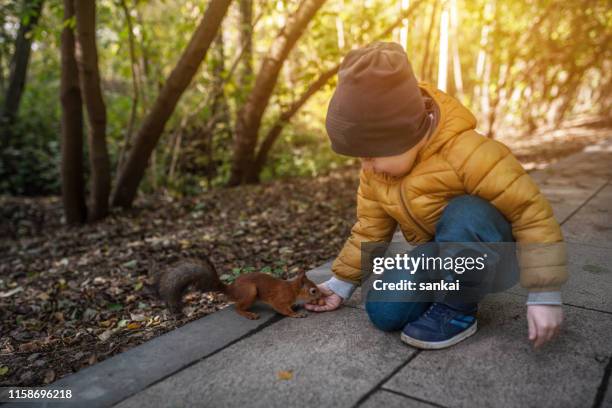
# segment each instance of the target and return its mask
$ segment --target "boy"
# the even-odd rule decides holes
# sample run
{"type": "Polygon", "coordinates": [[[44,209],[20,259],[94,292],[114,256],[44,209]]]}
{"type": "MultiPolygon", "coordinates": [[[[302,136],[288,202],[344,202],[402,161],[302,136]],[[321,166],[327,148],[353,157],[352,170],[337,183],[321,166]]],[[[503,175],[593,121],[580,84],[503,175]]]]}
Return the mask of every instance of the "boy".
{"type": "MultiPolygon", "coordinates": [[[[537,349],[558,333],[562,320],[560,287],[567,280],[566,255],[560,228],[547,201],[507,147],[475,132],[476,119],[459,101],[427,84],[418,84],[403,48],[397,43],[377,42],[347,54],[340,67],[338,84],[328,108],[326,126],[333,150],[337,153],[360,158],[362,163],[357,208],[357,221],[348,240],[331,267],[335,276],[319,286],[325,296],[325,305],[305,305],[311,311],[330,311],[336,309],[351,296],[361,277],[361,244],[367,242],[390,242],[398,224],[408,242],[419,244],[430,242],[469,242],[475,244],[516,241],[521,248],[518,259],[521,285],[529,290],[527,309],[529,338],[537,349]]],[[[404,342],[420,348],[441,348],[453,345],[475,333],[477,302],[368,302],[365,307],[373,324],[381,330],[402,330],[401,338],[404,342]]]]}

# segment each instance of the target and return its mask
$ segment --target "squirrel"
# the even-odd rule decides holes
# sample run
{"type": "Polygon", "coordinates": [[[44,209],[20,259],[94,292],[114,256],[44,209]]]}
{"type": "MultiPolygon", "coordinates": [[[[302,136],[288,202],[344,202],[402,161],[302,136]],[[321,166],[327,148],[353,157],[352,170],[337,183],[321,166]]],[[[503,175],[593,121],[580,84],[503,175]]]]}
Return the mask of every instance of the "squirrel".
{"type": "Polygon", "coordinates": [[[297,276],[289,280],[284,280],[273,277],[264,273],[252,272],[241,275],[231,284],[227,285],[220,280],[213,264],[207,258],[200,260],[192,259],[179,262],[172,267],[162,272],[157,276],[156,283],[157,293],[166,303],[174,314],[182,314],[182,296],[186,289],[191,285],[204,292],[215,291],[223,293],[231,300],[235,302],[235,312],[249,319],[254,320],[259,318],[258,314],[248,311],[255,301],[259,300],[271,306],[274,310],[283,315],[295,318],[306,317],[306,311],[296,312],[292,308],[297,300],[304,300],[310,302],[319,302],[322,294],[315,284],[305,276],[305,272],[301,271],[297,276]]]}

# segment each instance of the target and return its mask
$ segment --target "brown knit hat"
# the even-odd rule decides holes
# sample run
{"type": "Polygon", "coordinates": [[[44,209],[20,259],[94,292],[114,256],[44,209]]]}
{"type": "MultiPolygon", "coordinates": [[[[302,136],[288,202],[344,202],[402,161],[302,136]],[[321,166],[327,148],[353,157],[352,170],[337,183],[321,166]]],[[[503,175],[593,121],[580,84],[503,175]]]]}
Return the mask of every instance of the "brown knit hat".
{"type": "Polygon", "coordinates": [[[401,154],[417,144],[426,133],[430,125],[430,118],[426,111],[424,101],[406,53],[399,44],[391,42],[374,42],[368,46],[348,52],[340,65],[338,84],[329,104],[326,120],[326,128],[334,151],[339,154],[357,157],[383,157],[401,154]]]}

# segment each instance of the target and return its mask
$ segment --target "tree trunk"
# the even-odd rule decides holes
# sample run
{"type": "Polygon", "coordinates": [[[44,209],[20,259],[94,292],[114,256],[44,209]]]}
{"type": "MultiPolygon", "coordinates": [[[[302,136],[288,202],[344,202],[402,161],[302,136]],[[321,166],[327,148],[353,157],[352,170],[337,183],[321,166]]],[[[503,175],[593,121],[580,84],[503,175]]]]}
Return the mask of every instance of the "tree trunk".
{"type": "Polygon", "coordinates": [[[25,85],[28,65],[30,60],[32,39],[31,34],[32,29],[36,26],[41,14],[44,2],[43,0],[24,0],[21,21],[15,42],[15,50],[10,65],[9,81],[7,91],[5,95],[4,104],[0,120],[2,126],[6,128],[6,135],[3,137],[5,144],[10,134],[9,128],[13,124],[18,112],[21,99],[25,85]]]}
{"type": "Polygon", "coordinates": [[[136,22],[139,26],[134,28],[134,33],[138,32],[138,36],[140,56],[138,63],[139,67],[138,71],[140,75],[139,83],[141,84],[141,101],[140,108],[142,113],[147,112],[150,99],[150,90],[155,88],[151,75],[149,52],[148,50],[149,44],[149,40],[147,34],[147,26],[145,25],[141,11],[139,7],[139,0],[134,0],[134,9],[136,13],[136,22]]]}
{"type": "MultiPolygon", "coordinates": [[[[216,170],[214,163],[214,150],[216,129],[220,124],[222,137],[220,143],[231,142],[230,117],[230,110],[225,93],[223,76],[225,72],[225,51],[223,31],[223,27],[220,27],[213,49],[214,55],[214,61],[212,69],[213,78],[212,91],[213,95],[210,112],[210,116],[202,134],[206,139],[205,143],[207,160],[206,172],[207,186],[210,189],[212,185],[213,176],[216,170]],[[225,138],[229,139],[227,141],[223,140],[225,138]]],[[[249,59],[251,56],[251,49],[249,49],[249,59]]]]}
{"type": "Polygon", "coordinates": [[[335,22],[337,36],[337,46],[339,50],[344,50],[346,44],[346,40],[344,23],[340,15],[344,8],[345,7],[344,0],[338,2],[336,13],[335,22]]]}
{"type": "Polygon", "coordinates": [[[252,50],[253,46],[253,0],[239,0],[240,18],[240,27],[239,36],[242,49],[242,53],[238,75],[238,80],[239,88],[246,94],[250,91],[253,80],[253,54],[252,50]]]}
{"type": "Polygon", "coordinates": [[[307,25],[326,0],[302,0],[295,13],[291,15],[275,40],[268,54],[262,62],[253,90],[249,95],[245,104],[239,111],[236,124],[233,159],[229,186],[245,183],[247,174],[252,168],[254,157],[254,153],[263,114],[267,106],[272,93],[278,79],[279,73],[289,53],[303,33],[307,25]]]}
{"type": "Polygon", "coordinates": [[[486,72],[487,60],[487,52],[489,41],[489,35],[492,28],[490,23],[494,5],[492,0],[488,0],[485,5],[483,17],[486,22],[483,26],[481,32],[480,45],[476,65],[476,79],[483,82],[476,84],[472,97],[474,101],[480,100],[481,106],[485,105],[484,99],[489,95],[485,95],[488,91],[484,76],[486,72]]]}
{"type": "Polygon", "coordinates": [[[429,57],[430,53],[430,45],[434,27],[436,19],[438,4],[438,0],[435,0],[432,6],[432,12],[430,22],[426,39],[425,49],[425,53],[423,58],[420,73],[421,71],[420,80],[422,81],[430,79],[425,77],[428,70],[429,57]]]}
{"type": "Polygon", "coordinates": [[[224,87],[225,83],[224,76],[227,73],[225,63],[226,59],[225,44],[224,42],[223,27],[220,27],[216,38],[213,45],[214,60],[212,66],[212,89],[211,118],[212,122],[208,123],[207,126],[213,129],[217,124],[221,123],[225,125],[229,128],[230,123],[230,110],[226,96],[224,87]]]}
{"type": "Polygon", "coordinates": [[[75,7],[78,43],[77,44],[77,55],[80,83],[87,112],[89,128],[88,141],[91,173],[90,192],[90,203],[89,220],[94,221],[107,216],[110,188],[110,165],[106,141],[106,110],[100,85],[100,76],[98,66],[98,58],[96,40],[96,7],[95,0],[75,0],[75,7]]]}
{"type": "Polygon", "coordinates": [[[458,13],[457,0],[451,0],[451,13],[450,22],[452,34],[452,40],[451,44],[452,48],[453,72],[455,95],[459,98],[461,98],[463,94],[463,83],[459,50],[458,13]]]}
{"type": "MultiPolygon", "coordinates": [[[[399,30],[399,37],[398,39],[400,44],[407,52],[409,49],[408,39],[409,37],[409,22],[408,18],[404,18],[402,22],[401,26],[399,30]]],[[[409,9],[410,1],[408,0],[399,0],[399,4],[400,14],[404,12],[409,9]]]]}
{"type": "Polygon", "coordinates": [[[117,168],[121,168],[125,153],[129,149],[131,141],[134,125],[135,125],[141,86],[139,78],[140,78],[138,70],[139,69],[135,49],[135,39],[132,18],[126,0],[120,0],[120,4],[125,16],[128,34],[128,43],[131,66],[132,82],[132,89],[133,93],[130,114],[125,133],[124,146],[121,148],[117,164],[117,168]]]}
{"type": "Polygon", "coordinates": [[[445,92],[447,91],[448,58],[448,44],[449,38],[448,34],[449,28],[449,12],[446,4],[444,4],[441,14],[439,32],[440,32],[439,43],[438,73],[437,84],[437,88],[445,92]]]}
{"type": "MultiPolygon", "coordinates": [[[[86,222],[87,212],[85,197],[83,166],[83,123],[82,102],[78,79],[78,69],[75,57],[75,38],[73,28],[65,23],[61,36],[61,85],[60,96],[62,108],[62,117],[61,121],[62,127],[61,164],[62,194],[65,218],[68,224],[80,224],[86,222]]],[[[64,22],[71,20],[74,15],[74,0],[64,0],[64,22]]]]}
{"type": "Polygon", "coordinates": [[[209,48],[228,9],[231,0],[215,0],[210,3],[203,17],[179,61],[162,88],[151,110],[144,120],[142,125],[135,137],[133,147],[130,151],[124,164],[118,172],[117,184],[111,201],[113,205],[127,207],[131,206],[147,166],[151,153],[155,147],[163,131],[181,96],[197,71],[209,48]]]}

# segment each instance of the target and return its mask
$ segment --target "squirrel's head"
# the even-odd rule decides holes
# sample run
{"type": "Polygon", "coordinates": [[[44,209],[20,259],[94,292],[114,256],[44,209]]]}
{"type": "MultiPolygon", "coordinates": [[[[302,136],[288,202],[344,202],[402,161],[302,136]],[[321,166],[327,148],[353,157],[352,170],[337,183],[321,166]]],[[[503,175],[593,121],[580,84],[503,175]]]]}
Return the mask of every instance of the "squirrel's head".
{"type": "Polygon", "coordinates": [[[322,294],[315,284],[310,280],[306,276],[305,272],[302,271],[297,274],[296,280],[299,285],[298,299],[303,300],[310,302],[310,301],[319,300],[322,296],[322,294]]]}

